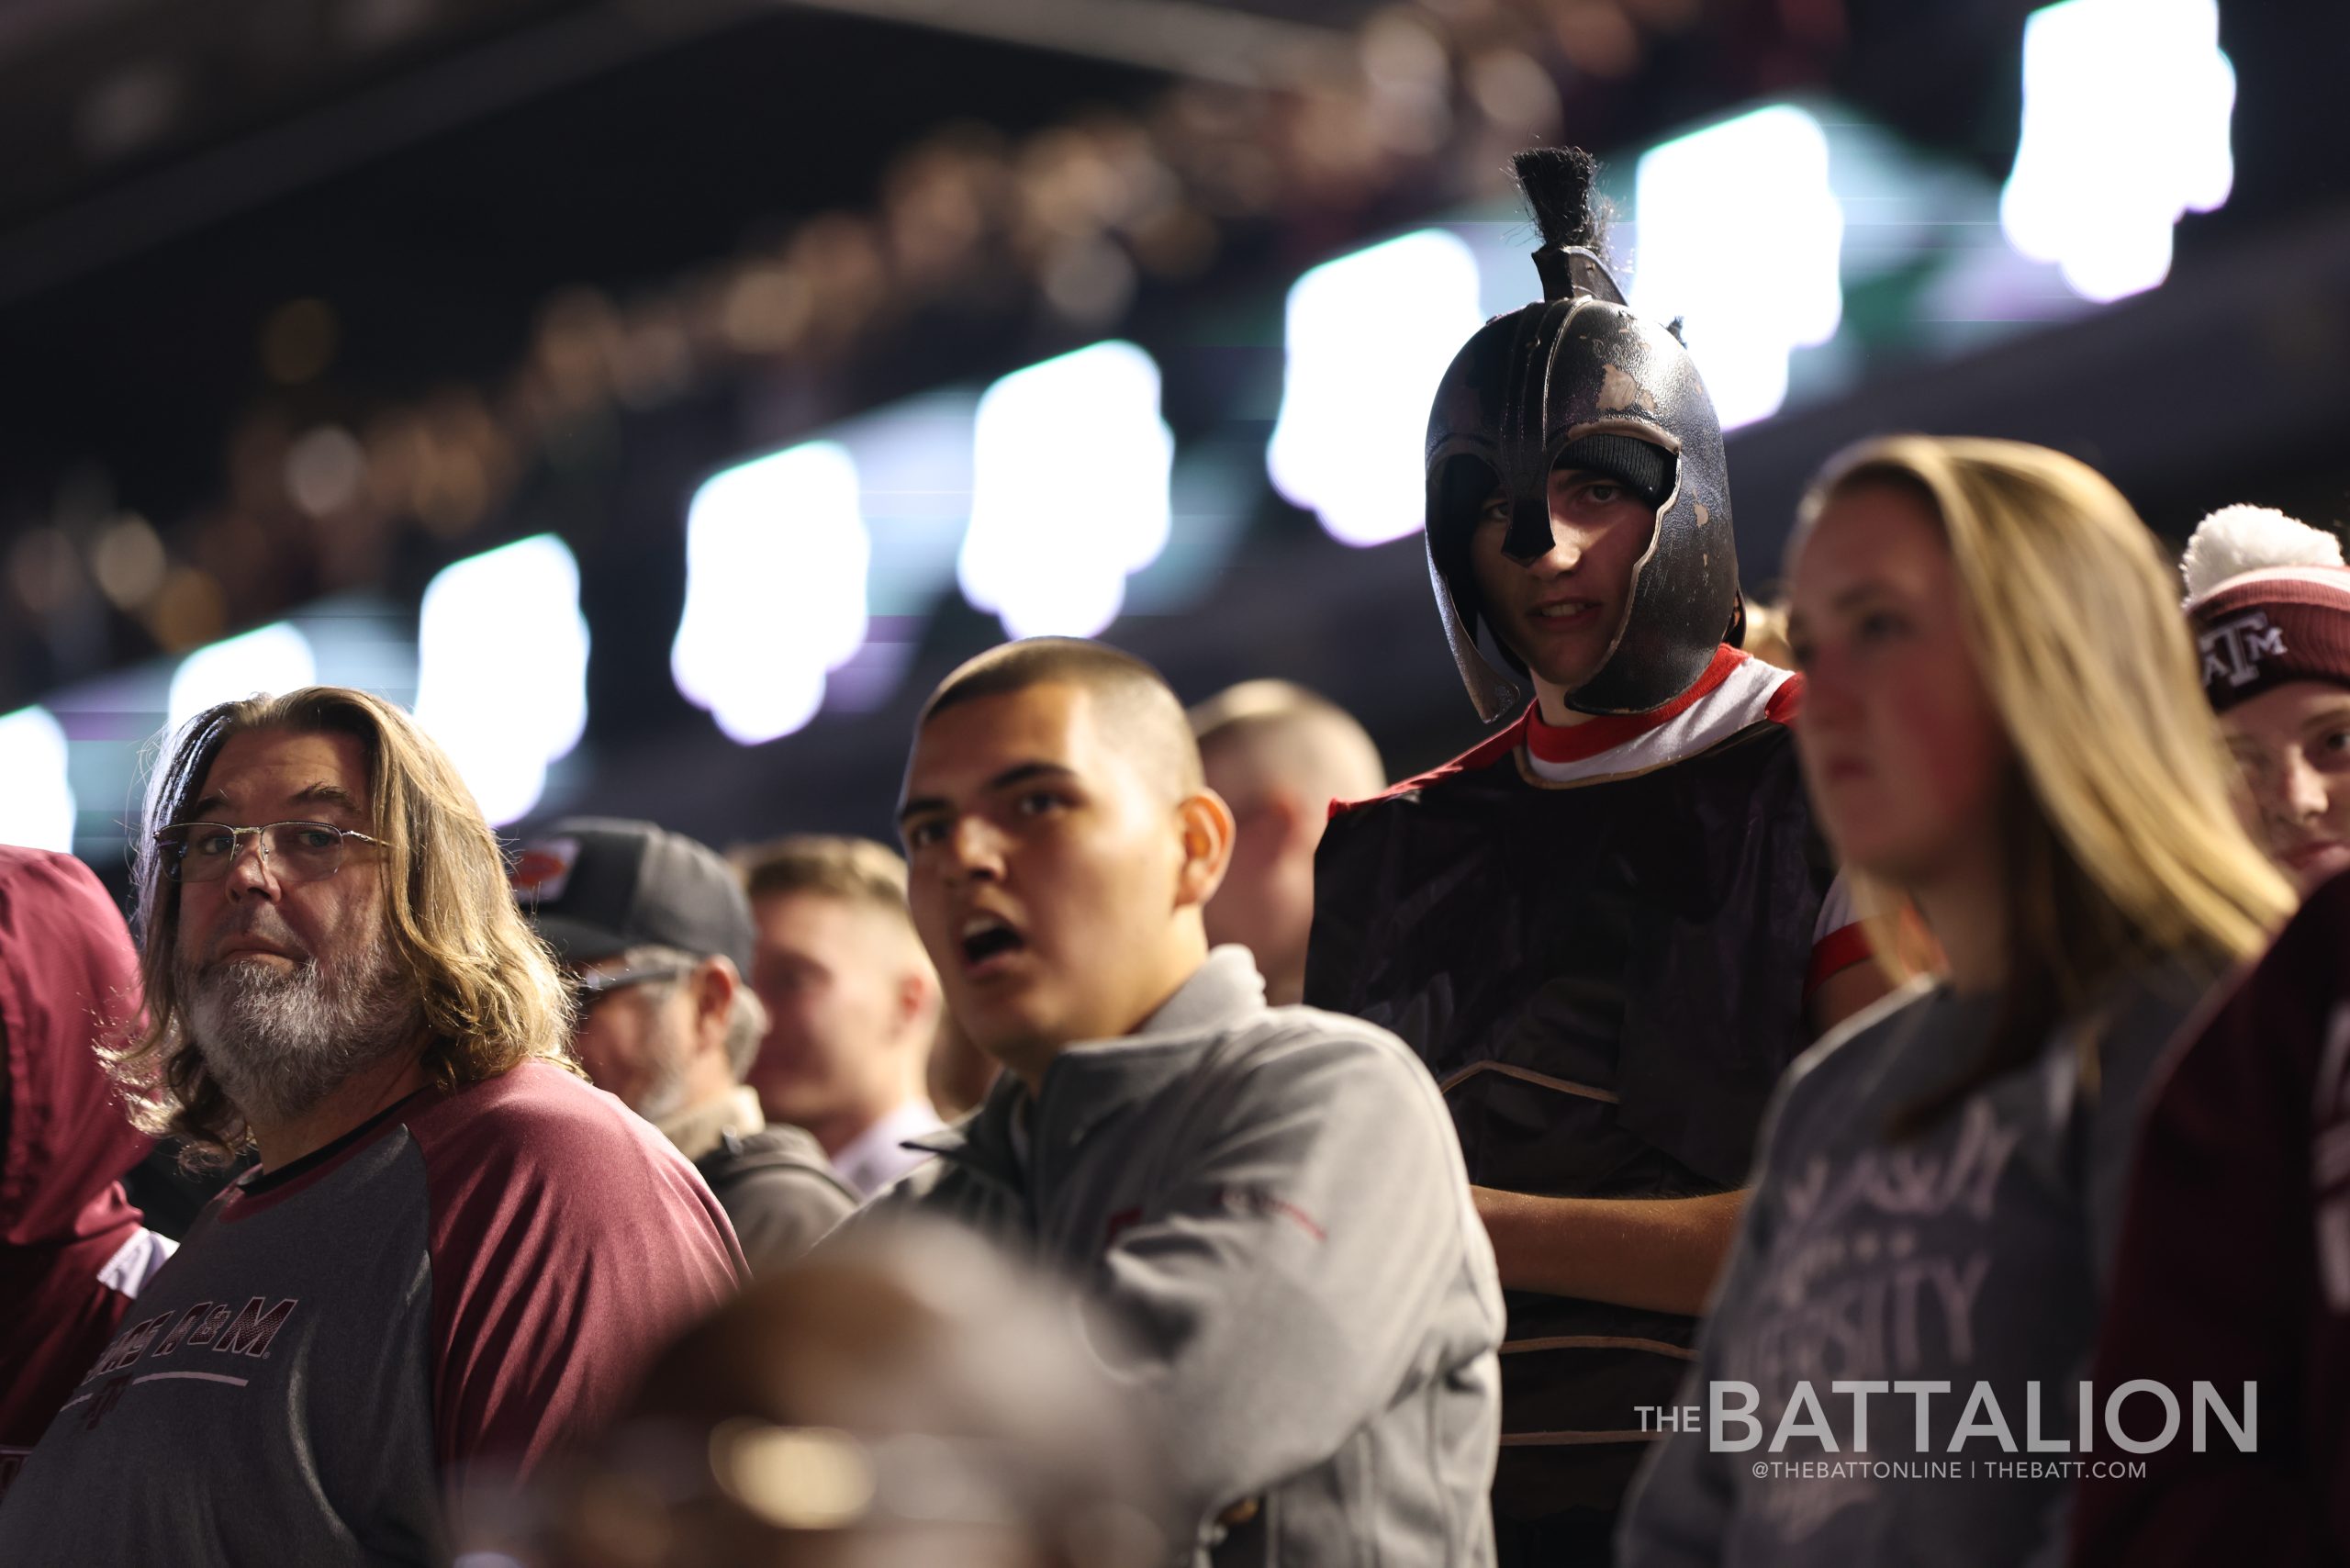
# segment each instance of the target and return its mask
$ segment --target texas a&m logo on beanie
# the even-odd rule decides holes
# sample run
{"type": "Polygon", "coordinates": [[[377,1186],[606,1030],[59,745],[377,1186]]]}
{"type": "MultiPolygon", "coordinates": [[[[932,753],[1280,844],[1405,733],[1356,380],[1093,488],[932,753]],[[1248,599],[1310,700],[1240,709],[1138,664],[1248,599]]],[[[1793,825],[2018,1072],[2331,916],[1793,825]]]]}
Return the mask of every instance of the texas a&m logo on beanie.
{"type": "Polygon", "coordinates": [[[2262,659],[2284,657],[2287,652],[2282,628],[2274,625],[2266,612],[2253,611],[2224,622],[2199,636],[2202,682],[2208,689],[2223,680],[2231,688],[2242,687],[2258,677],[2262,659]]]}

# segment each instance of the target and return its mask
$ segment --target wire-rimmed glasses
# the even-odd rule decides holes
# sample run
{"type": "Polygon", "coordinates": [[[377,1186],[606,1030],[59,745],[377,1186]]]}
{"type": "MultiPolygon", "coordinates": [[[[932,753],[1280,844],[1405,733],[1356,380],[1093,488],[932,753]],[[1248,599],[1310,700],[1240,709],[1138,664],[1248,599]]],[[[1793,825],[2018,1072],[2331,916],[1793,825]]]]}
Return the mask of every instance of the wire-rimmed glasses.
{"type": "Polygon", "coordinates": [[[288,821],[266,824],[241,826],[213,823],[184,823],[167,826],[154,834],[165,877],[173,882],[207,882],[224,879],[241,857],[247,834],[257,838],[264,864],[283,879],[305,881],[332,877],[344,862],[347,839],[378,846],[385,842],[365,833],[316,821],[288,821]]]}

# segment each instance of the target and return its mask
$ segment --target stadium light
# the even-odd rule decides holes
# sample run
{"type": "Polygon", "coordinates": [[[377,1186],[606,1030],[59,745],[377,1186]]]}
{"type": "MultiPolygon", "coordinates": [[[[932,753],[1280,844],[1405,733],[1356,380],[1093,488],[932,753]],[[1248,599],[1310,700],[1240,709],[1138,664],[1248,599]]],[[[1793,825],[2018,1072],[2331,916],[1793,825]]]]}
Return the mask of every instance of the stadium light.
{"type": "Polygon", "coordinates": [[[1830,186],[1828,139],[1816,118],[1798,107],[1771,106],[1662,144],[1641,156],[1635,177],[1639,254],[1630,303],[1651,319],[1684,319],[1687,342],[1725,430],[1768,417],[1785,401],[1790,351],[1828,342],[1841,320],[1841,252],[1844,224],[1842,207],[1830,186]]]}
{"type": "Polygon", "coordinates": [[[166,703],[168,727],[174,732],[190,718],[218,703],[263,694],[280,694],[317,682],[316,656],[308,636],[289,623],[278,622],[196,649],[181,661],[171,678],[166,703]]]}
{"type": "Polygon", "coordinates": [[[856,653],[866,638],[870,543],[860,498],[858,468],[846,449],[830,441],[801,444],[729,469],[706,481],[695,494],[688,514],[686,602],[670,656],[673,677],[681,694],[710,711],[722,732],[742,745],[757,745],[796,732],[811,720],[824,700],[827,676],[856,653]]]}
{"type": "Polygon", "coordinates": [[[69,779],[67,737],[50,711],[37,705],[0,716],[0,843],[62,852],[72,851],[77,805],[69,779]]]}
{"type": "Polygon", "coordinates": [[[418,722],[448,753],[487,817],[499,825],[527,815],[543,793],[547,766],[573,750],[583,734],[587,717],[585,675],[590,637],[577,603],[579,575],[572,551],[553,535],[537,535],[453,564],[435,576],[425,590],[419,622],[418,722]]]}
{"type": "Polygon", "coordinates": [[[957,569],[961,590],[973,607],[997,613],[1009,636],[1093,635],[1110,624],[1123,606],[1125,578],[1155,560],[1168,543],[1173,439],[1159,412],[1160,376],[1155,362],[1140,347],[1113,340],[1002,376],[982,395],[974,419],[973,504],[957,569]]]}
{"type": "Polygon", "coordinates": [[[1423,449],[1431,397],[1453,356],[1481,322],[1479,266],[1470,247],[1450,232],[1430,230],[1409,234],[1316,266],[1299,278],[1287,297],[1283,396],[1267,454],[1267,472],[1274,487],[1292,503],[1315,512],[1329,536],[1350,546],[1371,546],[1407,536],[1421,529],[1425,517],[1423,449]]]}
{"type": "Polygon", "coordinates": [[[2229,126],[2236,90],[2232,66],[2219,46],[2215,0],[2065,0],[2031,14],[2025,27],[2021,132],[2015,164],[2000,197],[2002,229],[2018,252],[2056,264],[2067,285],[2086,298],[2106,302],[2154,286],[2168,274],[2174,225],[2186,211],[2210,211],[2225,203],[2233,181],[2229,126]]]}

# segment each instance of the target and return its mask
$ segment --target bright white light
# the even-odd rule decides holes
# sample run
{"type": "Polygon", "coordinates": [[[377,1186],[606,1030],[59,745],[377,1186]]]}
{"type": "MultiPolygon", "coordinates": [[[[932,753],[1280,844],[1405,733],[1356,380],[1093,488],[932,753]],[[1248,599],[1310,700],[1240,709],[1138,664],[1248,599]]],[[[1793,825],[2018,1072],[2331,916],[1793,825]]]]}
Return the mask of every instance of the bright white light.
{"type": "Polygon", "coordinates": [[[2156,286],[2168,274],[2174,225],[2186,210],[2210,211],[2224,203],[2233,182],[2229,125],[2236,89],[2232,66],[2219,47],[2216,0],[2066,0],[2033,13],[2025,23],[2022,129],[2016,162],[2001,196],[2002,229],[2018,250],[2037,260],[2056,263],[2067,284],[2087,299],[2110,300],[2156,286]]]}
{"type": "Polygon", "coordinates": [[[1449,232],[1431,230],[1410,234],[1315,267],[1300,277],[1287,297],[1283,396],[1266,458],[1270,482],[1290,502],[1315,512],[1326,532],[1343,543],[1366,547],[1407,536],[1422,528],[1425,517],[1424,448],[1431,398],[1450,361],[1480,324],[1478,268],[1472,250],[1449,232]]]}
{"type": "Polygon", "coordinates": [[[711,712],[722,732],[739,743],[754,745],[798,731],[814,716],[824,698],[827,674],[855,655],[866,638],[869,544],[856,464],[843,446],[823,441],[800,445],[729,469],[706,481],[692,499],[688,517],[686,604],[672,651],[672,673],[680,693],[711,712]]]}
{"type": "Polygon", "coordinates": [[[1828,140],[1814,117],[1792,106],[1772,106],[1660,145],[1640,157],[1636,177],[1639,263],[1629,303],[1656,321],[1684,317],[1689,348],[1725,430],[1768,417],[1785,400],[1790,351],[1827,342],[1840,324],[1842,300],[1839,264],[1844,213],[1830,185],[1828,140]]]}
{"type": "Polygon", "coordinates": [[[55,718],[45,709],[32,706],[0,717],[0,843],[70,853],[78,805],[69,782],[67,738],[55,718]]]}
{"type": "Polygon", "coordinates": [[[424,593],[420,618],[416,721],[445,749],[491,823],[508,823],[530,812],[543,791],[547,765],[573,750],[585,730],[588,630],[577,606],[579,576],[573,554],[554,535],[538,535],[452,564],[434,577],[424,593]]]}
{"type": "Polygon", "coordinates": [[[218,702],[246,699],[258,694],[281,694],[317,682],[316,660],[310,641],[296,627],[281,622],[195,650],[179,664],[172,678],[167,698],[168,727],[174,732],[188,719],[218,702]]]}
{"type": "Polygon", "coordinates": [[[1160,375],[1151,356],[1131,343],[1108,341],[1012,374],[999,380],[981,397],[975,418],[973,509],[957,565],[964,597],[976,608],[996,611],[1010,636],[1093,635],[1110,624],[1123,605],[1125,577],[1158,557],[1169,532],[1173,436],[1159,416],[1160,375]]]}

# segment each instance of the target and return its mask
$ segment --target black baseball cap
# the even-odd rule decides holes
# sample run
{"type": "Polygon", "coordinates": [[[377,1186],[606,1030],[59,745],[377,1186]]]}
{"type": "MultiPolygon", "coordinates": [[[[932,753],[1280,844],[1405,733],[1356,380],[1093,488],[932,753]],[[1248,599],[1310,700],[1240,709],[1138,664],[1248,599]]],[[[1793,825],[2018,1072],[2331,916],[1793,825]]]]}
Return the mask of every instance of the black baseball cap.
{"type": "Polygon", "coordinates": [[[655,944],[701,957],[725,956],[744,976],[751,970],[755,940],[752,913],[737,875],[715,852],[700,843],[647,822],[585,817],[558,821],[523,847],[509,875],[519,902],[563,962],[576,968],[617,956],[632,947],[655,944]]]}

